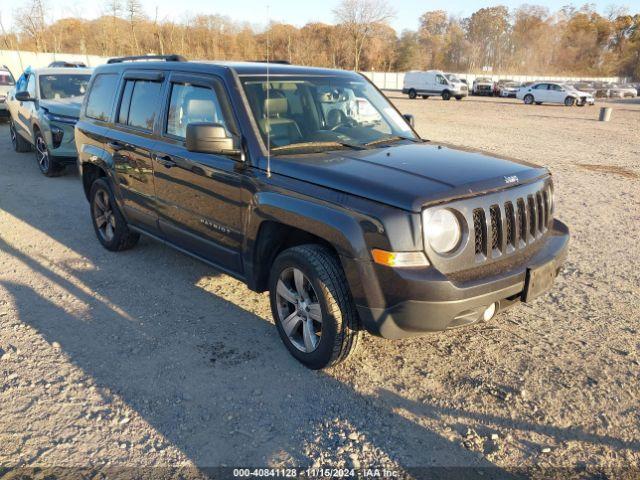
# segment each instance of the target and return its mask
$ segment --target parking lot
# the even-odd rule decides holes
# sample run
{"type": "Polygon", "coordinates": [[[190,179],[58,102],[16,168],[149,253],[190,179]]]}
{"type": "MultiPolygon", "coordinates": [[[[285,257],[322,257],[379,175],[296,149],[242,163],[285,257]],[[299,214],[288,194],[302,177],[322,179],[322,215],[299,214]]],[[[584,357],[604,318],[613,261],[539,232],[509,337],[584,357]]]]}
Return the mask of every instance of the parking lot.
{"type": "Polygon", "coordinates": [[[144,238],[136,248],[116,255],[103,249],[95,238],[81,183],[73,171],[57,179],[40,175],[33,154],[15,154],[11,148],[7,125],[0,127],[0,465],[77,466],[177,466],[181,467],[323,465],[344,466],[395,465],[400,467],[457,466],[546,469],[552,467],[619,469],[640,463],[640,299],[640,163],[640,101],[608,101],[614,109],[610,123],[597,122],[598,107],[528,106],[511,99],[471,97],[462,101],[410,100],[398,93],[388,93],[401,111],[415,116],[417,130],[424,138],[549,165],[555,176],[556,214],[568,224],[572,233],[569,258],[552,291],[530,304],[520,305],[485,324],[439,334],[393,342],[367,336],[359,353],[347,364],[322,372],[308,371],[286,352],[272,323],[268,295],[251,293],[243,284],[155,241],[144,238]]]}

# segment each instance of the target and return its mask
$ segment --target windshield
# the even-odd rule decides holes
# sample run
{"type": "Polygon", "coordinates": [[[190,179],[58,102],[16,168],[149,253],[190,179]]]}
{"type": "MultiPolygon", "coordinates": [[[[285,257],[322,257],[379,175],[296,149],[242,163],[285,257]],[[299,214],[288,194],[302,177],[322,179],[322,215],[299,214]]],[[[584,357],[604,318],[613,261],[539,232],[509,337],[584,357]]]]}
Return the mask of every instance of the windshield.
{"type": "Polygon", "coordinates": [[[11,75],[7,72],[0,72],[0,86],[10,86],[14,85],[14,81],[11,75]]]}
{"type": "Polygon", "coordinates": [[[366,81],[352,78],[300,76],[271,78],[268,84],[264,77],[246,77],[241,80],[253,114],[265,144],[269,143],[272,151],[285,151],[348,148],[360,148],[378,146],[385,141],[418,140],[405,120],[392,106],[385,97],[366,81]]]}
{"type": "Polygon", "coordinates": [[[84,95],[91,76],[87,74],[53,74],[51,75],[41,75],[39,79],[40,89],[40,98],[44,100],[53,99],[58,99],[84,95]]]}

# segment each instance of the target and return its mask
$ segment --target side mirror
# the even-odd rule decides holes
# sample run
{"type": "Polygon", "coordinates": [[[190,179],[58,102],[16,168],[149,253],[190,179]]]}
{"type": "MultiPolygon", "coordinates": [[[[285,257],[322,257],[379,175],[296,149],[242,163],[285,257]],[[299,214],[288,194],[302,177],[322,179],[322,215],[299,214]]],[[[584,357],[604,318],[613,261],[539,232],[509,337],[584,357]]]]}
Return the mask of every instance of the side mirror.
{"type": "Polygon", "coordinates": [[[196,122],[187,124],[186,133],[186,147],[188,151],[215,154],[236,155],[241,154],[239,150],[234,149],[234,141],[232,137],[228,136],[226,130],[220,123],[196,122]]]}
{"type": "Polygon", "coordinates": [[[28,92],[26,91],[20,91],[15,94],[15,99],[22,102],[34,102],[35,100],[36,99],[31,98],[28,92]]]}
{"type": "Polygon", "coordinates": [[[411,114],[403,114],[404,119],[408,122],[411,127],[415,127],[415,120],[413,115],[411,114]]]}

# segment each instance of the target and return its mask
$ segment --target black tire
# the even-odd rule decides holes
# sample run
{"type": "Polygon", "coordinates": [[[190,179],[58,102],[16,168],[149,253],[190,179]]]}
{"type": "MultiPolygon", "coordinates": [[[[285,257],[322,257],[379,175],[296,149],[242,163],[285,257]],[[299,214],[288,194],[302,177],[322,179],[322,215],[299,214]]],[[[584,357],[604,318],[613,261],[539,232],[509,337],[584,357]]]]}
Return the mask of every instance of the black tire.
{"type": "Polygon", "coordinates": [[[461,96],[457,96],[454,98],[458,101],[461,101],[463,97],[461,96]]]}
{"type": "Polygon", "coordinates": [[[17,133],[13,120],[9,118],[9,127],[10,135],[13,147],[15,152],[21,153],[25,153],[31,151],[31,147],[30,143],[17,133]]]}
{"type": "Polygon", "coordinates": [[[95,233],[99,241],[107,250],[114,251],[120,251],[129,249],[136,245],[140,236],[139,234],[130,230],[125,220],[118,207],[108,182],[103,178],[99,178],[92,184],[89,197],[90,201],[90,212],[95,233]],[[111,225],[111,235],[107,234],[106,229],[103,225],[111,225]],[[99,213],[102,209],[104,224],[100,224],[99,213]],[[99,207],[101,202],[104,208],[99,207]]]}
{"type": "Polygon", "coordinates": [[[60,165],[56,161],[51,155],[45,139],[40,130],[36,128],[34,131],[34,146],[35,156],[41,173],[48,177],[55,177],[61,175],[64,170],[64,166],[60,165]]]}
{"type": "MultiPolygon", "coordinates": [[[[310,369],[320,369],[335,365],[345,360],[356,351],[361,335],[360,321],[344,273],[336,255],[323,245],[307,244],[290,248],[280,253],[274,262],[270,274],[269,285],[272,313],[282,341],[293,356],[310,369]],[[285,274],[292,270],[301,271],[316,297],[313,301],[319,304],[322,317],[321,326],[321,334],[314,350],[307,352],[303,351],[292,342],[282,324],[281,311],[290,304],[278,294],[278,285],[285,274]]],[[[293,313],[301,311],[299,305],[293,309],[293,313]]],[[[304,321],[299,324],[302,330],[304,321]]]]}
{"type": "Polygon", "coordinates": [[[523,100],[526,105],[532,105],[534,102],[534,98],[532,94],[529,94],[525,95],[523,100]]]}
{"type": "Polygon", "coordinates": [[[422,95],[422,98],[426,100],[427,99],[429,98],[429,95],[422,95]]]}
{"type": "Polygon", "coordinates": [[[571,107],[575,105],[576,101],[575,97],[567,96],[564,101],[564,105],[568,107],[571,107]]]}
{"type": "Polygon", "coordinates": [[[537,101],[535,103],[536,105],[540,105],[544,102],[537,101]]]}
{"type": "Polygon", "coordinates": [[[446,90],[442,92],[442,99],[445,101],[449,101],[451,98],[451,93],[447,90],[446,90]]]}
{"type": "Polygon", "coordinates": [[[415,99],[417,97],[417,93],[415,89],[410,89],[408,93],[409,98],[411,99],[415,99]]]}

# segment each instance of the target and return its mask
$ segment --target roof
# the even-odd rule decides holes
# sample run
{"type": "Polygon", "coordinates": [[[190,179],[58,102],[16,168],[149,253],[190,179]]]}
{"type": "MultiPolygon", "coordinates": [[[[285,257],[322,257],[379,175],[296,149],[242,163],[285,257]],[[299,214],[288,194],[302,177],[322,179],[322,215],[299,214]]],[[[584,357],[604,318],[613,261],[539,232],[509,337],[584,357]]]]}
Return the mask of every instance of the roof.
{"type": "Polygon", "coordinates": [[[128,69],[154,69],[189,71],[205,73],[221,68],[235,71],[239,75],[266,75],[268,69],[270,75],[313,75],[359,77],[357,73],[350,71],[279,63],[253,62],[228,61],[124,61],[97,67],[101,71],[128,69]]]}
{"type": "Polygon", "coordinates": [[[31,72],[40,75],[49,75],[72,74],[86,74],[91,75],[94,69],[90,68],[52,67],[53,68],[46,67],[48,68],[40,68],[32,69],[31,72]]]}

